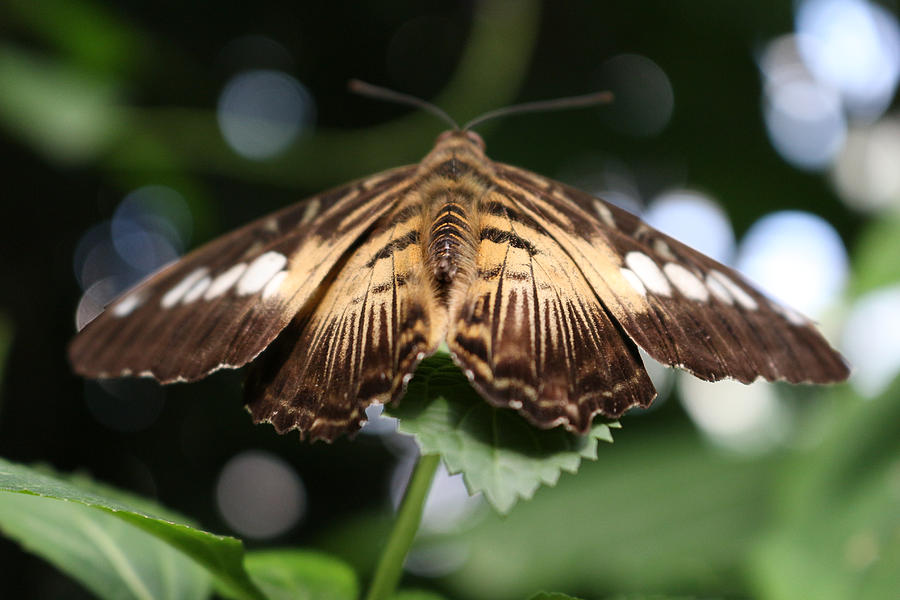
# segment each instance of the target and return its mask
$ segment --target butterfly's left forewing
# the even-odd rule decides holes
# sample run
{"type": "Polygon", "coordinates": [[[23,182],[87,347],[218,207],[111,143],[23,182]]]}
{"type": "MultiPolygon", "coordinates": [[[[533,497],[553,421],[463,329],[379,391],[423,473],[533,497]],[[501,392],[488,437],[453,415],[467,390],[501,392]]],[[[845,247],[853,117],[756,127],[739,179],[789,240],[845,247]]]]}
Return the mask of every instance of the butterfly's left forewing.
{"type": "Polygon", "coordinates": [[[242,366],[257,356],[276,337],[306,303],[346,252],[401,195],[415,167],[401,167],[327,192],[263,218],[207,244],[154,275],[120,297],[76,336],[69,348],[69,357],[76,371],[89,377],[152,376],[163,382],[196,380],[219,368],[242,366]]]}
{"type": "Polygon", "coordinates": [[[543,429],[563,424],[569,429],[585,434],[597,412],[614,419],[632,406],[647,406],[656,395],[633,342],[622,334],[569,256],[555,243],[538,220],[526,216],[514,202],[495,190],[482,197],[476,271],[464,294],[454,297],[447,339],[450,350],[482,395],[496,406],[512,408],[543,429]]]}
{"type": "Polygon", "coordinates": [[[517,203],[523,211],[545,223],[549,234],[566,251],[598,295],[604,306],[633,340],[659,362],[686,369],[704,380],[731,378],[748,383],[759,377],[793,382],[824,383],[845,380],[849,372],[846,363],[806,318],[775,302],[745,282],[738,273],[654,229],[626,211],[578,190],[515,167],[497,165],[498,189],[517,203]]]}

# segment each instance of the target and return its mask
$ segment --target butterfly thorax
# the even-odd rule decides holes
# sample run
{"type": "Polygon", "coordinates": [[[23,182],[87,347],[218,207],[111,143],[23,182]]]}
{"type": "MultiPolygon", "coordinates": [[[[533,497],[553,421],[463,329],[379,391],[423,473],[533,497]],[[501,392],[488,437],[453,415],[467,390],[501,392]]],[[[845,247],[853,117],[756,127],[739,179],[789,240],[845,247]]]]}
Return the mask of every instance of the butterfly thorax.
{"type": "Polygon", "coordinates": [[[426,262],[433,277],[439,297],[446,300],[451,289],[467,281],[474,271],[474,263],[477,250],[478,204],[490,188],[492,164],[483,153],[484,146],[477,134],[453,131],[442,134],[433,150],[422,162],[420,169],[420,182],[417,188],[425,210],[422,237],[425,242],[426,262]]]}

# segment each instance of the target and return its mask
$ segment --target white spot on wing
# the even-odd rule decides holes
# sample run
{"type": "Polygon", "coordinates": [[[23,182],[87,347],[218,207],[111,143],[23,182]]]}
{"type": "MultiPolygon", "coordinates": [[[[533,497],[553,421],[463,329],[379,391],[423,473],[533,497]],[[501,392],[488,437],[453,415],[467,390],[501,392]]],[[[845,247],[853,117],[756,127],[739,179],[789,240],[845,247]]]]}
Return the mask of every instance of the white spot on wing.
{"type": "Polygon", "coordinates": [[[264,287],[262,293],[262,299],[268,299],[273,296],[277,295],[280,288],[288,274],[287,270],[282,270],[275,275],[264,287]]]}
{"type": "Polygon", "coordinates": [[[632,251],[627,254],[625,258],[625,263],[637,276],[648,290],[658,295],[665,296],[670,296],[672,291],[668,281],[663,273],[654,261],[648,256],[640,252],[632,251]]]}
{"type": "Polygon", "coordinates": [[[604,224],[610,227],[616,227],[615,221],[611,211],[600,199],[594,199],[593,204],[596,213],[604,224]]]}
{"type": "Polygon", "coordinates": [[[805,326],[809,324],[809,321],[802,314],[791,308],[773,301],[769,301],[772,308],[786,319],[792,324],[798,326],[805,326]]]}
{"type": "Polygon", "coordinates": [[[646,289],[641,281],[634,272],[629,269],[622,267],[620,271],[622,275],[631,286],[642,296],[646,296],[646,289]]]}
{"type": "Polygon", "coordinates": [[[687,298],[698,301],[705,302],[709,299],[710,292],[701,280],[689,270],[681,265],[669,262],[663,268],[665,274],[675,287],[687,298]]]}
{"type": "Polygon", "coordinates": [[[729,305],[732,305],[734,301],[731,295],[729,294],[727,289],[716,279],[709,273],[706,278],[706,286],[715,297],[722,302],[729,305]]]}
{"type": "Polygon", "coordinates": [[[188,292],[196,283],[207,275],[208,270],[205,266],[197,269],[188,275],[166,293],[162,298],[160,303],[163,308],[170,308],[176,305],[188,292]]]}
{"type": "Polygon", "coordinates": [[[676,257],[669,246],[664,240],[660,239],[655,239],[653,242],[653,247],[655,252],[663,258],[669,261],[673,261],[676,260],[676,257]]]}
{"type": "Polygon", "coordinates": [[[246,271],[237,283],[236,290],[238,295],[247,295],[256,293],[262,290],[271,279],[283,268],[288,259],[282,254],[273,251],[269,251],[261,255],[251,262],[246,271]]]}
{"type": "Polygon", "coordinates": [[[214,279],[204,295],[204,300],[210,300],[222,295],[235,284],[247,268],[246,263],[238,263],[219,275],[214,279]]]}
{"type": "Polygon", "coordinates": [[[711,276],[725,287],[730,295],[744,308],[750,310],[756,310],[758,306],[754,298],[748,294],[745,290],[733,281],[726,275],[718,271],[714,270],[710,272],[711,276]]]}
{"type": "Polygon", "coordinates": [[[142,303],[144,299],[142,295],[136,292],[127,296],[118,302],[112,309],[112,314],[117,317],[124,317],[128,315],[142,303]]]}
{"type": "Polygon", "coordinates": [[[190,303],[201,297],[207,289],[212,281],[210,277],[206,276],[192,286],[188,292],[184,296],[182,300],[183,305],[190,303]]]}

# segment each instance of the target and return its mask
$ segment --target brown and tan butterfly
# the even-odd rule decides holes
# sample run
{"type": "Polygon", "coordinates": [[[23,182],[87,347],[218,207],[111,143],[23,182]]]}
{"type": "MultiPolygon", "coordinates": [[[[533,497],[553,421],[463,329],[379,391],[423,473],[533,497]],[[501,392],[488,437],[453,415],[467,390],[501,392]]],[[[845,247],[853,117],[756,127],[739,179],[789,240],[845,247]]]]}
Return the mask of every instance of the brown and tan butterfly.
{"type": "MultiPolygon", "coordinates": [[[[528,171],[492,161],[471,125],[441,133],[434,148],[419,164],[393,169],[320,194],[206,244],[124,294],[76,336],[68,353],[76,371],[88,377],[151,376],[164,383],[196,380],[222,368],[237,368],[253,361],[244,392],[254,422],[271,422],[279,433],[297,429],[308,438],[329,440],[362,427],[367,405],[398,400],[418,363],[444,343],[478,392],[494,406],[514,409],[540,428],[563,427],[584,434],[596,413],[614,419],[633,406],[648,407],[656,394],[639,356],[638,346],[662,363],[688,370],[699,378],[827,383],[846,379],[849,367],[807,319],[767,298],[734,271],[648,226],[635,216],[603,200],[528,171]]],[[[360,91],[421,105],[420,101],[357,83],[360,91]]],[[[594,96],[573,99],[572,106],[598,101],[594,96]]]]}

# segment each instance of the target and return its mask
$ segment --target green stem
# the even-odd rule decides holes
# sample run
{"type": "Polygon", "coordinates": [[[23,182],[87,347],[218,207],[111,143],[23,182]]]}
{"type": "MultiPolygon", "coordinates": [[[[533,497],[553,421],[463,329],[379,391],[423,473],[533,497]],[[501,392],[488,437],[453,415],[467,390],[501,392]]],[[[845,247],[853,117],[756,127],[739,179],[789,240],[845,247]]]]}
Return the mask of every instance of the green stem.
{"type": "Polygon", "coordinates": [[[408,485],[392,532],[378,565],[366,600],[387,600],[393,595],[402,573],[404,563],[420,523],[425,501],[433,478],[440,461],[439,455],[433,454],[420,457],[408,485]]]}

